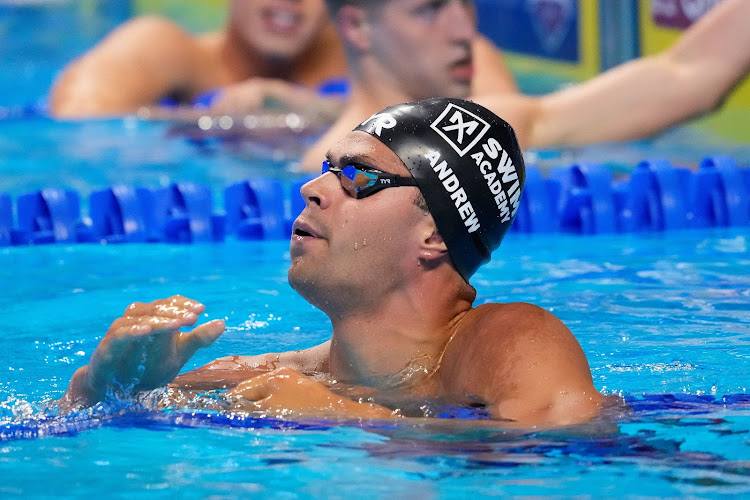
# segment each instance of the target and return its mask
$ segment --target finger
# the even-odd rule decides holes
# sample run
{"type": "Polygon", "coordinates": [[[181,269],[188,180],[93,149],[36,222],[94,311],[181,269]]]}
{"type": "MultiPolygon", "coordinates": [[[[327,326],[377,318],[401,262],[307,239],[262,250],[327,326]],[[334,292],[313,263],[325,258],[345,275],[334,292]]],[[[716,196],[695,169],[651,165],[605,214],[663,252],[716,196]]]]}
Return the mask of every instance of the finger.
{"type": "Polygon", "coordinates": [[[108,336],[118,335],[128,333],[132,327],[136,327],[140,325],[141,321],[139,317],[120,317],[113,321],[108,330],[108,336]]]}
{"type": "Polygon", "coordinates": [[[187,298],[180,295],[176,295],[165,299],[161,299],[148,303],[136,302],[127,307],[123,316],[127,317],[148,316],[157,316],[178,317],[183,316],[189,313],[195,314],[196,316],[205,310],[205,306],[199,302],[187,298]]]}
{"type": "Polygon", "coordinates": [[[190,358],[197,350],[211,345],[225,330],[225,324],[223,320],[216,319],[200,325],[188,332],[181,332],[179,339],[179,350],[182,357],[186,360],[190,358]]]}
{"type": "Polygon", "coordinates": [[[140,316],[142,317],[124,318],[119,318],[115,320],[101,343],[102,350],[111,350],[133,342],[148,340],[154,334],[162,334],[166,332],[176,333],[181,326],[183,326],[183,322],[173,318],[152,317],[140,316]]]}
{"type": "Polygon", "coordinates": [[[177,294],[164,299],[160,299],[151,303],[166,303],[172,306],[176,306],[192,310],[194,313],[198,314],[202,312],[206,308],[203,304],[198,301],[188,298],[179,294],[177,294]]]}
{"type": "Polygon", "coordinates": [[[271,389],[269,386],[269,379],[274,376],[272,373],[266,373],[240,383],[234,388],[227,392],[227,396],[234,399],[240,398],[249,401],[258,402],[269,397],[271,394],[271,389]]]}
{"type": "Polygon", "coordinates": [[[137,302],[130,305],[125,311],[125,315],[134,315],[143,314],[154,315],[159,311],[190,311],[196,314],[201,314],[206,307],[199,302],[179,295],[175,295],[166,299],[160,299],[149,303],[137,302]]]}
{"type": "Polygon", "coordinates": [[[126,318],[137,324],[151,324],[153,330],[176,330],[183,327],[194,325],[198,319],[198,315],[190,311],[183,310],[181,311],[173,311],[155,310],[153,315],[144,314],[136,316],[126,316],[126,318]]]}

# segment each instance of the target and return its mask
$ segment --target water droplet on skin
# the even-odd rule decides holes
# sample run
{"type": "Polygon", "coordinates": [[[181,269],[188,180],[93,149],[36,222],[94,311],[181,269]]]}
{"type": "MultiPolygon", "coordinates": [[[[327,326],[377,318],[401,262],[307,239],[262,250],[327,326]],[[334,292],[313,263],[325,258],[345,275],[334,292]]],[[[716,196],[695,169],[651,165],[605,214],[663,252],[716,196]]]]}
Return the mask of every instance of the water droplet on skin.
{"type": "Polygon", "coordinates": [[[356,241],[354,244],[354,249],[357,250],[358,248],[358,244],[356,241]]]}
{"type": "Polygon", "coordinates": [[[365,246],[366,246],[366,239],[363,239],[363,241],[362,245],[365,246]]]}

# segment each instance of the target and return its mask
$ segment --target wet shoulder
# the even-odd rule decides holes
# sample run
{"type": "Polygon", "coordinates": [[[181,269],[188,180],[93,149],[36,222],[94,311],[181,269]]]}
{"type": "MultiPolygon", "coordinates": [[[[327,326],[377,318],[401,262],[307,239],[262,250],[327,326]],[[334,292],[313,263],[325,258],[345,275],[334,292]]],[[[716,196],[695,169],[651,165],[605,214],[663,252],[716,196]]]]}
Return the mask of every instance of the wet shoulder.
{"type": "Polygon", "coordinates": [[[503,304],[496,303],[479,306],[471,310],[458,325],[455,333],[444,354],[441,370],[444,378],[453,381],[472,379],[488,370],[511,373],[518,366],[578,347],[577,342],[566,326],[551,313],[533,304],[519,302],[503,304]]]}
{"type": "Polygon", "coordinates": [[[149,15],[135,18],[118,28],[116,32],[127,34],[129,36],[145,37],[153,42],[154,38],[149,37],[167,37],[170,39],[180,39],[187,42],[192,40],[192,36],[183,28],[172,20],[158,16],[149,15]]]}
{"type": "Polygon", "coordinates": [[[466,343],[478,340],[483,342],[507,339],[515,340],[517,336],[530,337],[544,337],[550,334],[554,334],[562,324],[552,313],[536,305],[523,302],[515,302],[513,303],[496,303],[484,304],[472,309],[457,327],[457,336],[463,338],[466,343]]]}

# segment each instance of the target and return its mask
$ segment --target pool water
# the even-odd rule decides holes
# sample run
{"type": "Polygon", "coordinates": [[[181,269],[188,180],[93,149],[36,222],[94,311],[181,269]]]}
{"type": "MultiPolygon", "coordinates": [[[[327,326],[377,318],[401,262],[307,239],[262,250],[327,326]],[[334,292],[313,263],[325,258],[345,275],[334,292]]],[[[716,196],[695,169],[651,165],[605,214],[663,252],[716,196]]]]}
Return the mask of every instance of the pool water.
{"type": "MultiPolygon", "coordinates": [[[[470,497],[484,495],[630,497],[742,497],[750,494],[750,237],[746,228],[590,237],[511,234],[474,280],[478,302],[529,301],[552,311],[572,329],[589,359],[595,386],[604,393],[624,395],[632,409],[577,428],[542,432],[522,432],[482,427],[471,421],[400,422],[385,426],[364,422],[292,421],[223,415],[204,410],[161,411],[126,400],[67,417],[57,417],[44,406],[62,395],[74,370],[85,363],[112,320],[129,304],[181,293],[206,303],[206,319],[225,318],[228,331],[212,346],[196,354],[186,370],[225,355],[296,349],[320,343],[331,335],[328,319],[298,296],[287,284],[288,243],[228,241],[211,245],[58,245],[0,248],[0,293],[4,339],[0,362],[0,496],[77,498],[94,495],[148,498],[244,498],[257,494],[282,498],[470,497]]],[[[58,68],[127,14],[98,7],[118,2],[90,2],[87,9],[74,8],[75,2],[52,2],[44,6],[0,7],[0,66],[0,106],[7,116],[0,120],[0,191],[15,196],[47,186],[66,186],[84,195],[117,182],[153,187],[186,180],[211,186],[218,206],[223,186],[249,177],[268,176],[293,180],[299,141],[291,140],[268,151],[254,145],[188,141],[169,124],[132,119],[64,123],[26,113],[29,104],[41,101],[58,68]],[[77,25],[78,37],[64,36],[77,25]]],[[[622,174],[646,156],[667,156],[676,164],[695,166],[706,153],[731,153],[742,166],[750,163],[750,145],[730,144],[683,126],[651,141],[532,153],[535,164],[555,166],[581,160],[607,163],[622,174]]]]}
{"type": "Polygon", "coordinates": [[[207,318],[225,318],[228,330],[213,346],[197,354],[189,368],[223,355],[305,347],[327,340],[331,328],[324,316],[294,293],[286,282],[287,250],[284,242],[245,243],[233,241],[214,245],[96,245],[21,247],[0,249],[0,281],[9,284],[0,293],[4,305],[5,345],[0,360],[5,375],[0,379],[0,493],[82,495],[98,490],[155,497],[243,497],[253,492],[294,497],[358,495],[367,498],[398,495],[459,496],[474,494],[676,496],[750,493],[750,396],[747,392],[750,333],[750,242],[745,230],[724,229],[632,237],[509,236],[491,263],[476,275],[478,302],[520,300],[536,303],[554,312],[573,330],[587,354],[597,389],[626,396],[633,414],[617,416],[614,428],[595,423],[578,429],[525,434],[477,428],[465,423],[427,424],[402,423],[375,429],[370,423],[282,422],[270,419],[222,418],[204,410],[193,414],[155,412],[132,406],[122,416],[113,408],[66,418],[43,417],[42,404],[61,395],[73,370],[85,363],[109,324],[131,301],[150,300],[179,292],[205,302],[207,318]],[[49,482],[33,480],[44,469],[49,482]]]}

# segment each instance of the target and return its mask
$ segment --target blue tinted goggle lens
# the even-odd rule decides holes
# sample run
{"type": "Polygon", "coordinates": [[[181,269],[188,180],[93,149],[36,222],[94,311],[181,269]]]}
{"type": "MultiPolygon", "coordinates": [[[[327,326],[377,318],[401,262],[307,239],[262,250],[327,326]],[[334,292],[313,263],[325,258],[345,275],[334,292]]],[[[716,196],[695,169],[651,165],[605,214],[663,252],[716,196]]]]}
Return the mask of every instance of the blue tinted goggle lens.
{"type": "Polygon", "coordinates": [[[364,198],[371,195],[380,190],[388,187],[407,186],[416,186],[416,182],[413,178],[402,177],[384,172],[378,171],[374,169],[370,171],[358,168],[352,165],[348,165],[341,169],[331,168],[329,161],[324,161],[322,167],[322,174],[329,172],[334,173],[339,179],[343,188],[352,196],[358,199],[364,198]]]}

